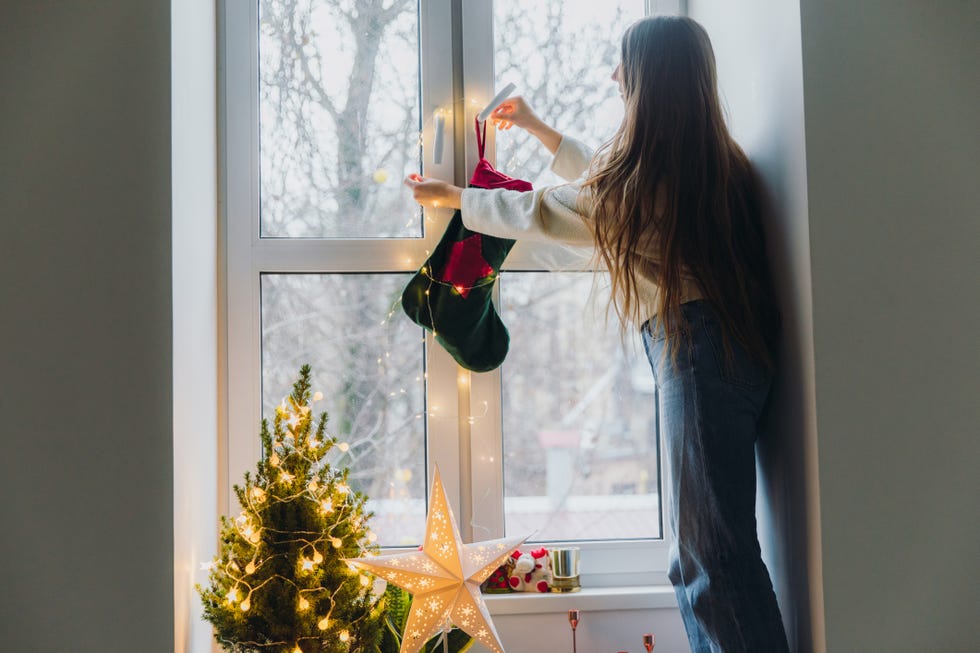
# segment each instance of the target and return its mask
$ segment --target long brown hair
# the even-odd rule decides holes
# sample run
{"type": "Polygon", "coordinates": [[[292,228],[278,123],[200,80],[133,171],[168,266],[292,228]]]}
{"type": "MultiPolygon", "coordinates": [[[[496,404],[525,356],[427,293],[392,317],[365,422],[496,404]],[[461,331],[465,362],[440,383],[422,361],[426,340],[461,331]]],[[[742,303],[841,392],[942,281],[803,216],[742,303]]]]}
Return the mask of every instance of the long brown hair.
{"type": "Polygon", "coordinates": [[[760,187],[745,154],[728,132],[719,100],[714,56],[708,35],[698,23],[686,17],[659,16],[635,22],[623,35],[620,77],[625,105],[625,117],[613,139],[600,150],[584,186],[593,195],[592,219],[598,260],[611,272],[612,303],[623,324],[639,325],[654,313],[654,323],[664,329],[674,356],[686,327],[678,308],[685,276],[694,279],[722,322],[727,356],[731,360],[731,337],[740,343],[755,358],[771,368],[771,343],[776,321],[761,225],[760,187]],[[639,296],[637,282],[640,273],[656,280],[660,289],[657,305],[651,306],[639,296]]]}

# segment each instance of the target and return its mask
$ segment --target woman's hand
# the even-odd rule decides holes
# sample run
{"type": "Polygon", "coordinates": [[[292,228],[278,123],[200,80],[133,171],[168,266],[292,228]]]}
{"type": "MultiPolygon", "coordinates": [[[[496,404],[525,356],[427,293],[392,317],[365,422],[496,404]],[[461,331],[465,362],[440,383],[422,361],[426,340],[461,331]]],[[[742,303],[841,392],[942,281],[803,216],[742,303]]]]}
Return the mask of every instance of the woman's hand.
{"type": "Polygon", "coordinates": [[[461,188],[440,180],[425,178],[417,174],[412,174],[404,179],[404,184],[411,189],[416,202],[425,207],[445,207],[457,209],[461,208],[461,188]]]}
{"type": "Polygon", "coordinates": [[[492,112],[489,119],[500,130],[507,130],[514,126],[520,127],[533,135],[554,155],[561,143],[562,135],[542,121],[521,96],[514,96],[507,99],[492,112]]]}
{"type": "Polygon", "coordinates": [[[491,113],[490,120],[498,130],[507,130],[515,125],[530,132],[544,123],[520,95],[508,98],[491,113]]]}

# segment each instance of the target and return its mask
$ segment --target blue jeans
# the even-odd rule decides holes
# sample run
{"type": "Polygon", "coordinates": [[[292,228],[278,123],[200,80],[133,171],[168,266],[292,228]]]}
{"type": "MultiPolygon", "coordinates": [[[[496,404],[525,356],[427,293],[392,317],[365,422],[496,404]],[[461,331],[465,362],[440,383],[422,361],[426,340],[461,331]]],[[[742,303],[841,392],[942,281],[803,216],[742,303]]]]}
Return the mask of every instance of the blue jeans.
{"type": "Polygon", "coordinates": [[[734,362],[726,367],[721,324],[708,303],[699,299],[680,306],[690,335],[678,349],[674,365],[662,330],[646,322],[641,329],[644,345],[656,379],[659,431],[664,440],[667,454],[666,475],[668,525],[672,536],[668,575],[674,587],[692,653],[744,652],[787,653],[787,640],[770,577],[761,556],[756,529],[755,502],[756,495],[755,458],[758,419],[769,392],[770,378],[764,367],[756,363],[733,340],[734,362]]]}

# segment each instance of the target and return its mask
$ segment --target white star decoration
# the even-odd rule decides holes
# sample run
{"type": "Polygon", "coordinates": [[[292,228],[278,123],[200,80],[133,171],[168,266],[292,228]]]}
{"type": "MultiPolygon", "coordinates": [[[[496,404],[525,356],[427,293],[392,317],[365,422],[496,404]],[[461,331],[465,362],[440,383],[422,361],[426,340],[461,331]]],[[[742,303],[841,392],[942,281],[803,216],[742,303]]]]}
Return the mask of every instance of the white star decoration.
{"type": "Polygon", "coordinates": [[[494,653],[505,653],[480,590],[480,585],[527,537],[506,538],[464,545],[436,468],[431,489],[425,539],[421,551],[401,554],[352,559],[347,562],[372,573],[414,594],[399,653],[416,653],[427,641],[450,623],[455,624],[494,653]]]}

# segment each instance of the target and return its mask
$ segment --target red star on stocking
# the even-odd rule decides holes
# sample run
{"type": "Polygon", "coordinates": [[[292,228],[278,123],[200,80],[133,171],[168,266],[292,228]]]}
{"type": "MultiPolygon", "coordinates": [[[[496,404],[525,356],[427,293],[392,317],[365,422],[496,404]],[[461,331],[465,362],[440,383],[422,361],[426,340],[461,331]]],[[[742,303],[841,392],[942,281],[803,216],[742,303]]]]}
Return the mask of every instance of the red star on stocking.
{"type": "Polygon", "coordinates": [[[482,239],[481,234],[474,234],[464,239],[453,243],[445,266],[438,280],[451,284],[463,298],[467,297],[475,282],[492,274],[495,270],[485,259],[482,254],[482,239]]]}

